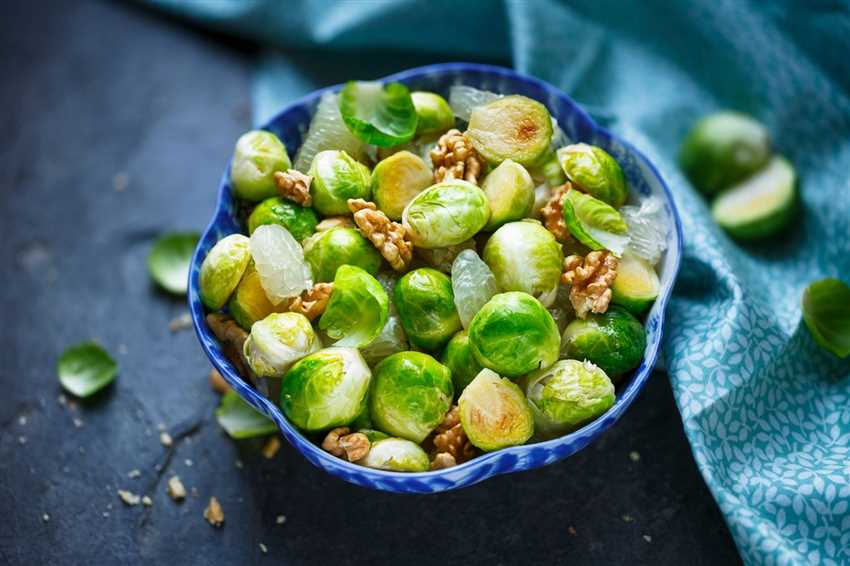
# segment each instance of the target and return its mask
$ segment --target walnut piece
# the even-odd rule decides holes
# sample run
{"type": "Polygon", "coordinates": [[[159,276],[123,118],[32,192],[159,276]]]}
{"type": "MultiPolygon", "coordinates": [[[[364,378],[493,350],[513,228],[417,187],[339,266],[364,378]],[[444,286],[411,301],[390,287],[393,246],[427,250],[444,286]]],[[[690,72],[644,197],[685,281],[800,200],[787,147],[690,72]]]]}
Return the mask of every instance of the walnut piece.
{"type": "Polygon", "coordinates": [[[435,430],[432,442],[433,446],[431,464],[431,469],[441,469],[453,466],[469,460],[475,455],[475,448],[469,441],[461,425],[458,406],[453,406],[435,430]]]}
{"type": "Polygon", "coordinates": [[[280,195],[285,198],[306,207],[312,205],[312,198],[309,191],[310,185],[312,181],[312,177],[304,174],[294,169],[289,169],[286,171],[279,171],[274,173],[274,178],[280,195]]]}
{"type": "Polygon", "coordinates": [[[345,228],[354,227],[351,217],[347,216],[332,216],[324,219],[316,225],[315,231],[318,232],[326,231],[332,228],[341,227],[345,228]]]}
{"type": "Polygon", "coordinates": [[[243,329],[229,316],[218,313],[209,313],[205,320],[215,336],[221,343],[223,352],[242,376],[256,384],[256,379],[244,356],[243,348],[249,334],[243,329]]]}
{"type": "Polygon", "coordinates": [[[578,317],[585,318],[588,312],[603,313],[607,311],[612,295],[611,287],[617,275],[618,260],[612,253],[607,251],[592,251],[584,257],[577,255],[569,255],[564,262],[564,272],[561,279],[562,283],[571,285],[569,297],[578,317]]]}
{"type": "Polygon", "coordinates": [[[544,225],[555,237],[561,243],[567,242],[572,238],[567,228],[563,214],[563,202],[567,192],[572,188],[568,182],[563,185],[553,188],[550,198],[540,210],[544,225]]]}
{"type": "Polygon", "coordinates": [[[292,300],[287,307],[290,312],[294,312],[302,314],[312,321],[324,312],[331,295],[333,287],[333,283],[317,283],[312,288],[305,291],[300,295],[292,300]]]}
{"type": "Polygon", "coordinates": [[[391,221],[383,212],[379,211],[374,203],[359,199],[348,199],[348,207],[352,211],[354,220],[359,229],[373,244],[396,272],[405,270],[412,260],[413,246],[405,229],[401,224],[391,221]]]}
{"type": "Polygon", "coordinates": [[[267,440],[262,449],[262,455],[267,459],[273,459],[279,450],[281,446],[280,440],[278,436],[272,436],[267,440]]]}
{"type": "Polygon", "coordinates": [[[213,496],[210,499],[208,505],[203,512],[203,516],[213,527],[220,527],[224,522],[224,513],[221,505],[217,498],[213,496]]]}
{"type": "Polygon", "coordinates": [[[483,169],[483,161],[467,138],[465,134],[456,129],[451,129],[439,138],[436,147],[430,151],[430,155],[434,170],[434,178],[437,183],[450,179],[462,179],[474,184],[478,184],[478,177],[483,169]]]}
{"type": "Polygon", "coordinates": [[[186,498],[186,490],[179,477],[175,475],[169,478],[167,485],[167,494],[175,501],[180,501],[186,498]]]}
{"type": "Polygon", "coordinates": [[[321,447],[326,451],[340,458],[353,462],[357,461],[363,458],[368,454],[370,447],[370,442],[368,438],[365,434],[357,432],[351,433],[349,427],[339,427],[329,431],[322,443],[321,447]]]}

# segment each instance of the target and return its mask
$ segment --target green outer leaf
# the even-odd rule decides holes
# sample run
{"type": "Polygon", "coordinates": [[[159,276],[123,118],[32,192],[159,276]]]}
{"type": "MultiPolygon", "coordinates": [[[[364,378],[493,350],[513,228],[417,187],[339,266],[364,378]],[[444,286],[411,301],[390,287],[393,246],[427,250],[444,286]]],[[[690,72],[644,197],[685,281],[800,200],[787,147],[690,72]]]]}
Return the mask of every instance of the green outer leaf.
{"type": "Polygon", "coordinates": [[[216,419],[222,428],[234,439],[243,439],[267,435],[277,432],[277,427],[275,422],[256,410],[239,396],[232,388],[223,394],[219,406],[215,412],[216,419]]]}
{"type": "Polygon", "coordinates": [[[819,346],[841,358],[850,357],[850,287],[839,279],[827,278],[812,283],[805,289],[802,299],[802,309],[804,322],[809,329],[815,341],[819,346]]]}
{"type": "Polygon", "coordinates": [[[167,291],[176,294],[185,294],[187,290],[188,279],[192,255],[199,239],[199,235],[193,231],[184,233],[171,233],[163,235],[155,242],[148,255],[147,262],[149,272],[154,281],[167,291]]]}
{"type": "Polygon", "coordinates": [[[329,302],[319,321],[319,327],[327,333],[329,337],[337,341],[334,345],[338,347],[360,348],[368,344],[378,336],[386,323],[388,317],[389,299],[385,290],[375,278],[362,268],[351,265],[342,265],[337,270],[329,302]]]}
{"type": "Polygon", "coordinates": [[[101,346],[94,342],[89,341],[78,344],[65,350],[59,359],[57,365],[57,372],[61,384],[64,389],[78,397],[85,398],[95,393],[114,381],[118,370],[117,363],[101,346]]]}
{"type": "Polygon", "coordinates": [[[366,143],[382,147],[388,147],[402,144],[411,140],[415,135],[418,120],[416,110],[407,87],[399,83],[390,83],[383,85],[378,82],[367,82],[349,81],[340,93],[339,108],[345,124],[354,135],[366,143]]]}
{"type": "Polygon", "coordinates": [[[563,213],[567,227],[573,236],[585,245],[594,250],[608,249],[614,253],[617,257],[621,256],[629,240],[627,232],[628,228],[622,217],[616,209],[604,202],[574,189],[567,192],[563,202],[563,213]]]}

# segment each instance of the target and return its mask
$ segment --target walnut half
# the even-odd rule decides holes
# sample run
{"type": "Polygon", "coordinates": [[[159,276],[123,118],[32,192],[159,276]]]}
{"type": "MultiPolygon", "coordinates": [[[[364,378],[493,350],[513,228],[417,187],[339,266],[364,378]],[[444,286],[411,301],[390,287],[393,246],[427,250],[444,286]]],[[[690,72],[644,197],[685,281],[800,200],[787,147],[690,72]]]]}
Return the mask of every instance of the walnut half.
{"type": "Polygon", "coordinates": [[[433,445],[431,464],[431,469],[441,469],[453,466],[469,460],[475,455],[475,449],[468,439],[462,427],[458,406],[453,406],[445,416],[443,420],[435,429],[432,441],[433,445]]]}
{"type": "Polygon", "coordinates": [[[542,208],[540,212],[544,225],[555,237],[561,243],[568,242],[571,238],[569,231],[566,226],[565,220],[563,214],[563,203],[567,192],[572,188],[568,182],[563,185],[553,188],[550,198],[542,208]]]}
{"type": "Polygon", "coordinates": [[[368,438],[365,434],[359,432],[351,433],[349,427],[339,427],[329,431],[321,445],[322,449],[340,458],[353,462],[357,461],[365,457],[368,453],[370,449],[370,442],[368,438]]]}
{"type": "Polygon", "coordinates": [[[434,170],[434,180],[438,183],[448,179],[461,179],[478,185],[478,178],[481,173],[484,164],[465,134],[456,129],[451,129],[440,137],[435,148],[431,150],[430,155],[434,170]]]}
{"type": "Polygon", "coordinates": [[[392,221],[382,212],[377,210],[376,204],[360,199],[348,199],[348,206],[353,214],[354,221],[359,229],[373,244],[396,272],[405,270],[412,260],[413,246],[405,229],[402,225],[392,221]]]}
{"type": "Polygon", "coordinates": [[[572,255],[567,257],[564,262],[564,272],[561,279],[563,283],[570,285],[570,301],[574,308],[578,317],[585,318],[588,312],[603,313],[607,311],[613,293],[610,288],[617,276],[618,260],[610,251],[592,251],[585,256],[572,255]]]}
{"type": "Polygon", "coordinates": [[[302,314],[312,321],[324,312],[331,295],[333,287],[333,283],[318,283],[298,296],[291,300],[287,308],[290,312],[294,312],[302,314]]]}
{"type": "Polygon", "coordinates": [[[274,173],[274,179],[277,186],[279,194],[284,198],[306,207],[311,205],[312,201],[311,195],[309,189],[313,178],[294,169],[289,169],[286,171],[278,171],[274,173]]]}

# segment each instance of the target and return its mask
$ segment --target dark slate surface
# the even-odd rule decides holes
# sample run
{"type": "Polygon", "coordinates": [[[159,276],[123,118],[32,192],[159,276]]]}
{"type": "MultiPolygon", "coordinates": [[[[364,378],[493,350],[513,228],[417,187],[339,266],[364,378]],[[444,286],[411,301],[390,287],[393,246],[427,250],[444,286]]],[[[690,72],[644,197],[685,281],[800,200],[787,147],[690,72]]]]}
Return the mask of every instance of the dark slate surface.
{"type": "Polygon", "coordinates": [[[144,258],[155,234],[172,229],[201,229],[212,210],[216,182],[238,134],[249,126],[250,47],[212,38],[126,5],[73,2],[4,3],[0,9],[0,192],[3,325],[0,373],[4,394],[0,409],[0,564],[210,564],[215,563],[378,564],[401,560],[409,564],[553,564],[557,563],[722,564],[738,562],[732,539],[693,462],[665,376],[657,373],[623,421],[597,443],[567,461],[545,469],[495,479],[458,492],[426,498],[369,492],[318,472],[286,445],[272,461],[261,457],[258,442],[233,443],[221,432],[212,415],[217,399],[206,383],[208,365],[191,332],[169,333],[168,322],[186,308],[150,286],[144,258]],[[87,338],[98,338],[118,359],[122,371],[115,385],[92,401],[74,408],[60,405],[54,362],[64,347],[87,338]],[[174,471],[199,494],[178,505],[166,497],[164,479],[174,471]],[[226,527],[214,530],[200,516],[210,495],[218,496],[226,513],[226,527]],[[126,507],[117,499],[117,488],[150,495],[153,507],[126,507]],[[156,439],[162,422],[176,439],[173,450],[165,450],[156,439]],[[126,190],[114,190],[115,175],[127,175],[126,190]],[[142,470],[138,480],[127,477],[132,469],[142,470]],[[288,517],[284,526],[274,523],[280,513],[288,517]]]}

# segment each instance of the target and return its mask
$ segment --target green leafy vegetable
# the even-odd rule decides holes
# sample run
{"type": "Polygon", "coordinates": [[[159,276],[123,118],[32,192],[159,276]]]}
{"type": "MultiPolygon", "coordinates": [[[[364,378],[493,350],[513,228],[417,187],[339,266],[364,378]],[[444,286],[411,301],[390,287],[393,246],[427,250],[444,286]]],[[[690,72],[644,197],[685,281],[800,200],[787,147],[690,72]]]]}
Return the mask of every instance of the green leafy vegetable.
{"type": "Polygon", "coordinates": [[[803,318],[815,341],[819,346],[842,358],[850,357],[850,286],[837,279],[827,278],[813,283],[804,291],[802,299],[803,318]]]}
{"type": "Polygon", "coordinates": [[[185,294],[187,290],[188,278],[192,255],[200,236],[196,233],[172,233],[161,236],[154,244],[148,256],[148,267],[151,277],[163,288],[169,292],[176,294],[185,294]]]}
{"type": "Polygon", "coordinates": [[[60,358],[57,364],[57,371],[60,382],[63,388],[77,397],[84,398],[92,395],[112,382],[117,374],[117,364],[101,346],[93,342],[84,342],[67,349],[60,358]]]}
{"type": "Polygon", "coordinates": [[[215,412],[216,419],[222,428],[234,439],[243,439],[272,434],[277,430],[276,424],[270,419],[257,411],[247,403],[233,390],[227,390],[223,395],[219,406],[215,412]]]}
{"type": "Polygon", "coordinates": [[[609,249],[616,257],[621,257],[629,241],[628,228],[622,217],[616,209],[606,203],[580,191],[573,189],[568,191],[564,199],[563,212],[567,228],[577,240],[594,250],[609,249]]]}
{"type": "Polygon", "coordinates": [[[330,299],[319,323],[319,327],[326,332],[328,336],[337,341],[334,345],[340,347],[357,348],[367,345],[378,336],[386,323],[388,317],[389,301],[387,293],[375,278],[362,268],[351,265],[342,265],[337,269],[330,299]]]}
{"type": "Polygon", "coordinates": [[[417,114],[408,88],[400,83],[390,83],[349,81],[340,93],[339,107],[343,120],[350,131],[363,142],[381,147],[396,146],[410,141],[416,133],[417,121],[417,114]]]}

